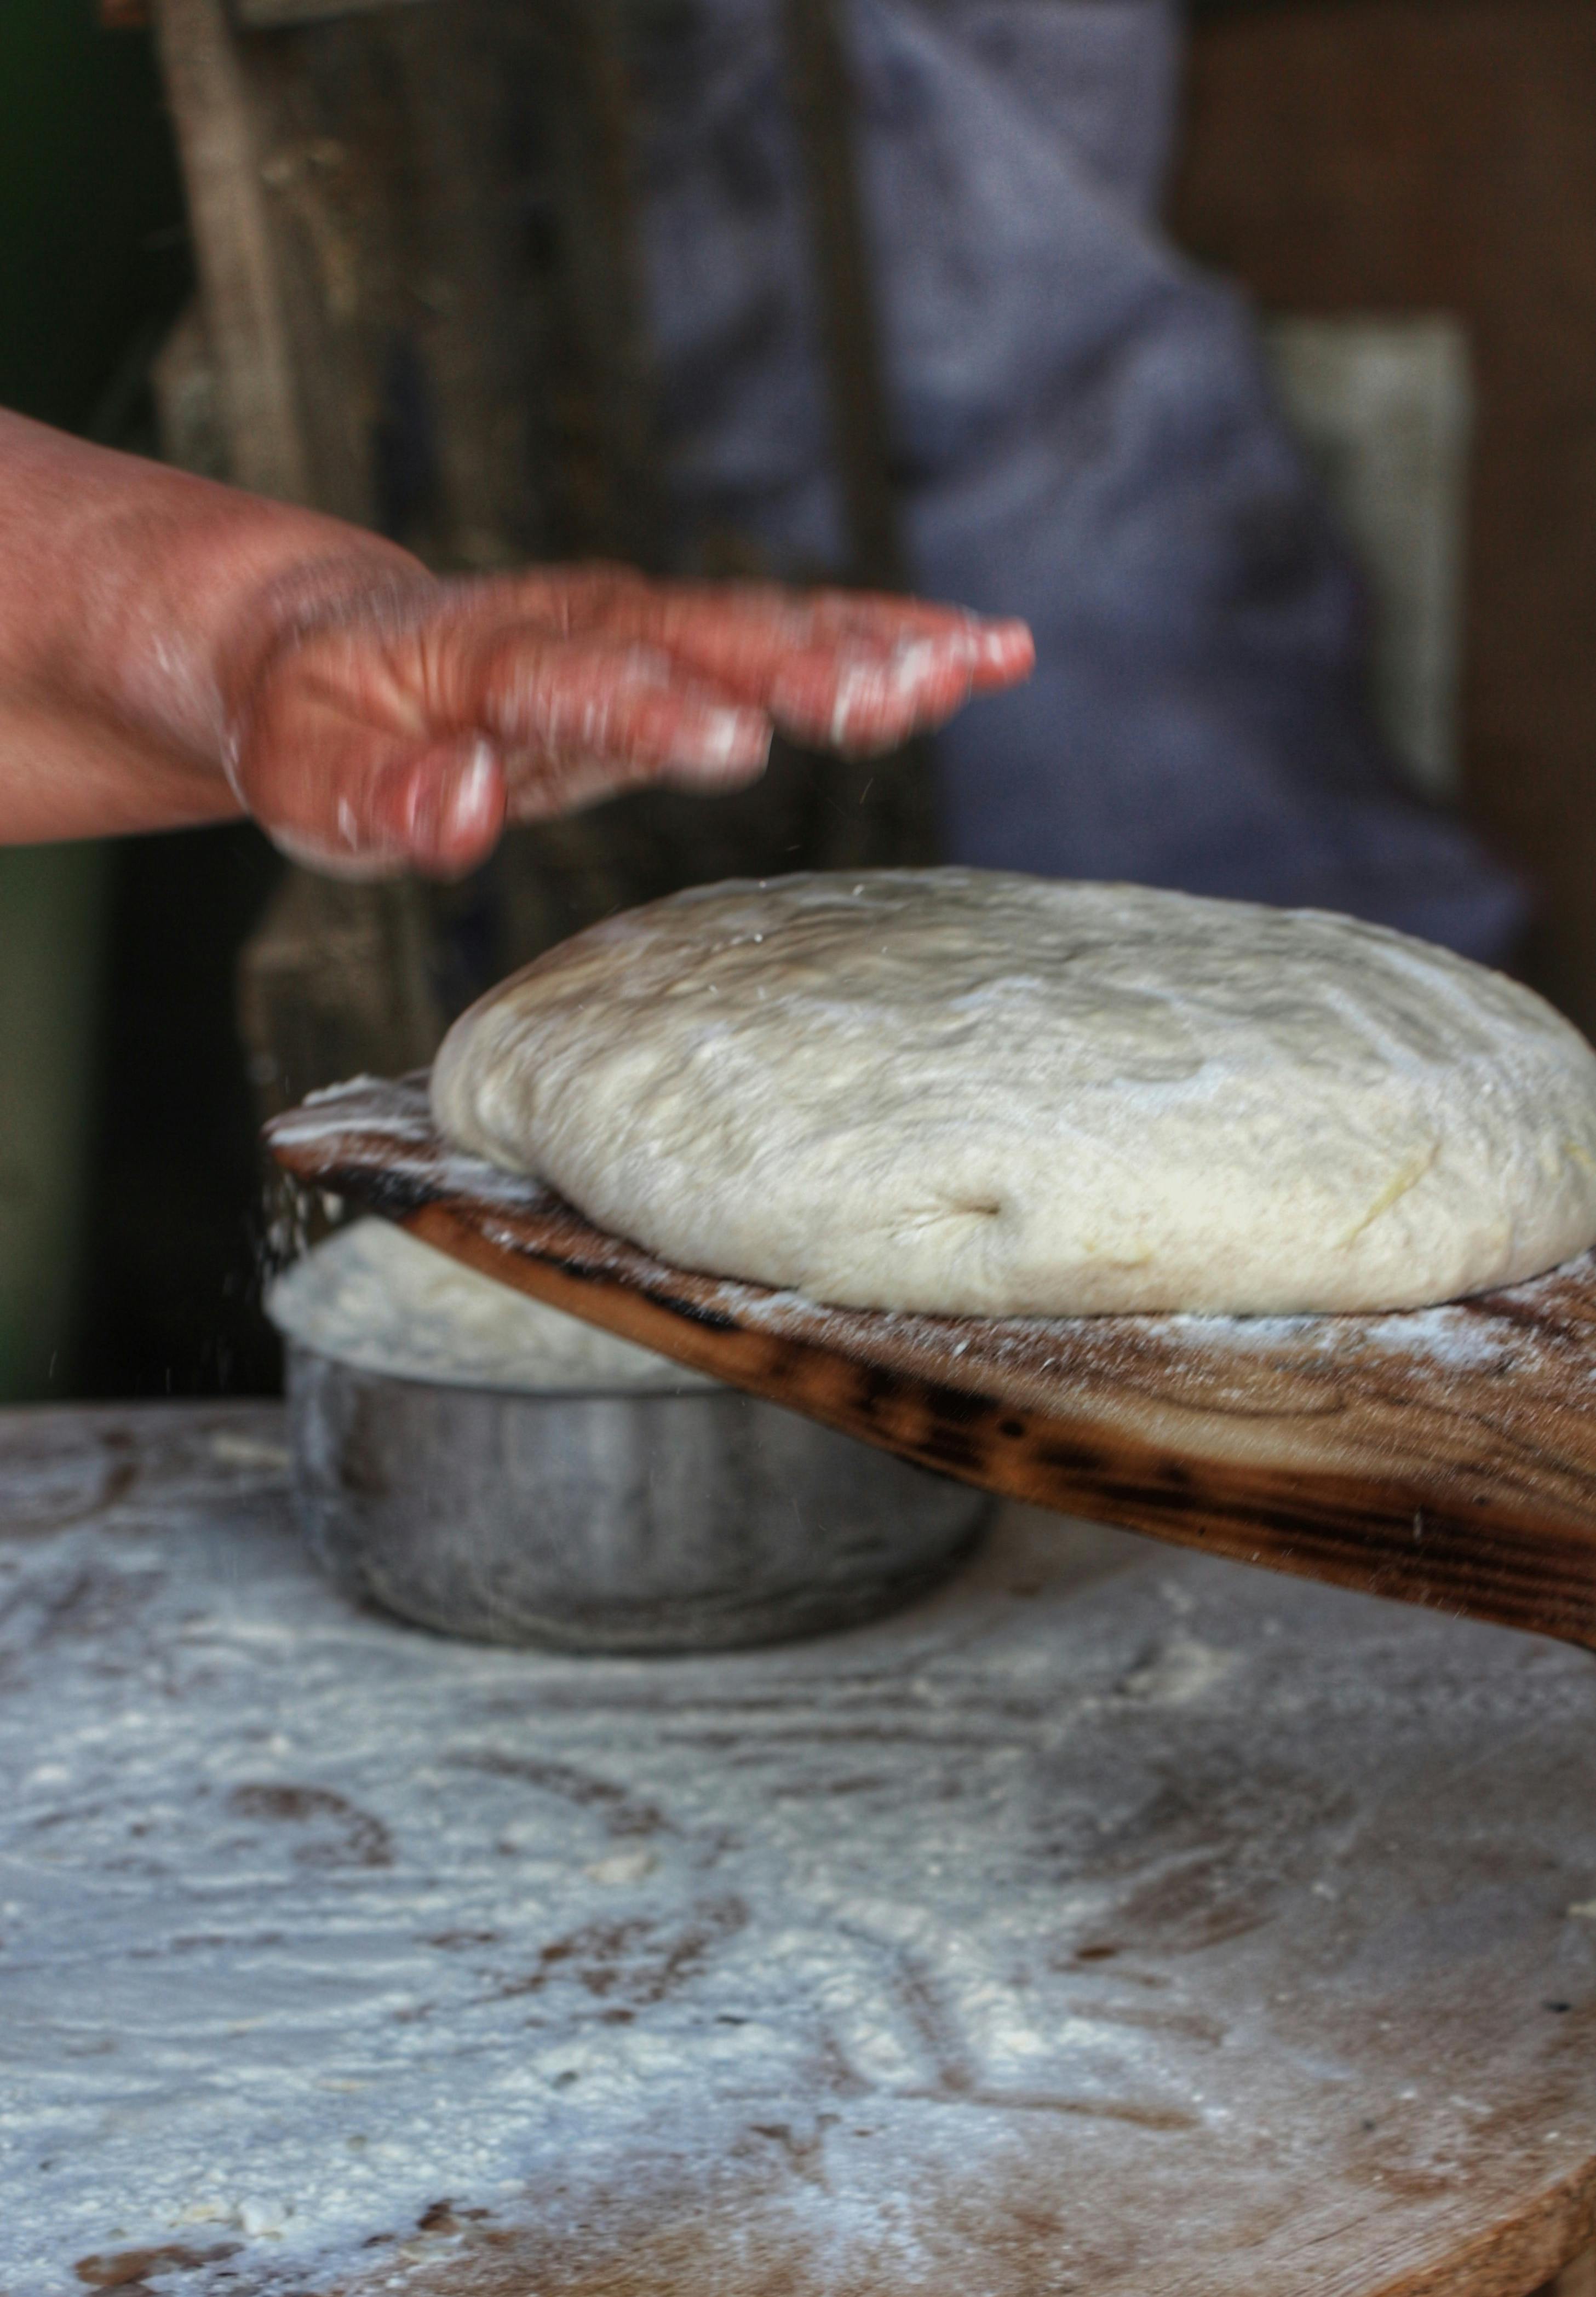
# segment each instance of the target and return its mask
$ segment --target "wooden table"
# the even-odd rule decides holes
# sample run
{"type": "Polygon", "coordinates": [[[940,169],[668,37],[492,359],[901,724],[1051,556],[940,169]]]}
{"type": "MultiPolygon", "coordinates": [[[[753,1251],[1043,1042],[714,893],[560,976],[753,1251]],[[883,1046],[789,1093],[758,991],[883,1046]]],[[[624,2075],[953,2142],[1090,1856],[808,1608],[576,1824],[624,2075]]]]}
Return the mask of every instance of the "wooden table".
{"type": "Polygon", "coordinates": [[[0,2083],[0,2292],[23,2297],[114,2288],[203,2297],[1524,2297],[1596,2236],[1596,1662],[1581,1651],[1016,1511],[959,1582],[899,1620],[826,1642],[706,1659],[594,1662],[454,1644],[351,1612],[310,1573],[292,1536],[275,1409],[10,1413],[0,1424],[0,1910],[7,2068],[0,2083]]]}

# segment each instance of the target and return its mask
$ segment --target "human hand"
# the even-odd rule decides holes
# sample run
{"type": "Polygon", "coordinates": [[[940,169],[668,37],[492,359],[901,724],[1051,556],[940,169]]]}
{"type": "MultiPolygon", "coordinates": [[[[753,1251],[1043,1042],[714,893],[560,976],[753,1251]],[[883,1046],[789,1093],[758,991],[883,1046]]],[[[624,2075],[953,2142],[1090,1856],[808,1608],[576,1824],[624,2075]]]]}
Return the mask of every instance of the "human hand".
{"type": "Polygon", "coordinates": [[[224,819],[245,808],[283,847],[324,870],[459,874],[487,857],[505,824],[566,811],[652,781],[723,791],[757,778],[776,730],[804,745],[868,754],[938,724],[969,697],[1025,676],[1033,651],[1024,626],[896,597],[735,585],[657,583],[618,567],[557,567],[478,580],[440,580],[394,543],[306,508],[271,501],[73,439],[0,409],[0,843],[129,833],[224,819]]]}
{"type": "Polygon", "coordinates": [[[897,597],[746,585],[654,582],[621,568],[581,565],[462,582],[379,570],[358,559],[317,565],[305,584],[280,583],[222,667],[229,778],[239,799],[284,849],[315,868],[349,875],[460,874],[485,860],[506,825],[564,812],[653,781],[718,793],[757,778],[776,730],[805,745],[858,754],[886,751],[944,720],[973,696],[1007,687],[1029,674],[1034,650],[1025,625],[897,597]]]}

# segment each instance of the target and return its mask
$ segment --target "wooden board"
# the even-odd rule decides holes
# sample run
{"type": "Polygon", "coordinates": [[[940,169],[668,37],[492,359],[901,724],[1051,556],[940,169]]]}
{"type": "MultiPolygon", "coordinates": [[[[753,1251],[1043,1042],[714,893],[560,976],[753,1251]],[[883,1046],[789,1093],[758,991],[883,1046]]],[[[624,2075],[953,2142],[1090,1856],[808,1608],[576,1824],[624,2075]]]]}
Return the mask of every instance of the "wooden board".
{"type": "Polygon", "coordinates": [[[1535,1281],[1440,1310],[1382,1317],[960,1319],[824,1308],[794,1295],[679,1270],[594,1227],[549,1191],[451,1151],[431,1125],[424,1078],[341,1086],[267,1127],[273,1154],[300,1180],[383,1215],[489,1275],[738,1386],[988,1489],[1279,1569],[1596,1645],[1596,1258],[1535,1281]]]}
{"type": "Polygon", "coordinates": [[[569,1659],[452,1642],[351,1610],[304,1559],[290,1515],[284,1425],[274,1406],[0,1413],[0,1978],[7,2035],[0,2177],[0,2289],[35,2297],[98,2288],[180,2297],[1526,2297],[1596,2232],[1596,1666],[1575,1651],[1008,1510],[988,1550],[933,1601],[866,1631],[785,1649],[658,1662],[569,1659]]]}

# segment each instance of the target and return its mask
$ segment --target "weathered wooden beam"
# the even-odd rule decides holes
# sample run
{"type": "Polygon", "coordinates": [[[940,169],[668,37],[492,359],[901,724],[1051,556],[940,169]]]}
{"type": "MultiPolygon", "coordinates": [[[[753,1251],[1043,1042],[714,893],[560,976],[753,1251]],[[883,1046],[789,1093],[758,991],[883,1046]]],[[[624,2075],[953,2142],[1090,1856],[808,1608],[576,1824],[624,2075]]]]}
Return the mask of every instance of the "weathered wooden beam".
{"type": "Polygon", "coordinates": [[[399,5],[417,4],[417,0],[233,0],[234,11],[240,23],[252,29],[273,29],[328,21],[343,16],[370,13],[399,5]]]}
{"type": "Polygon", "coordinates": [[[869,251],[854,147],[854,93],[834,0],[783,0],[790,101],[796,127],[809,204],[811,246],[823,337],[836,473],[849,532],[851,579],[871,589],[897,589],[905,586],[905,563],[890,473],[890,432],[877,334],[869,251]]]}
{"type": "MultiPolygon", "coordinates": [[[[830,417],[833,466],[848,539],[847,579],[864,588],[898,592],[911,587],[892,475],[891,432],[867,222],[859,177],[855,136],[857,104],[837,0],[784,0],[785,47],[789,95],[803,169],[830,417]]],[[[840,869],[867,866],[888,854],[894,861],[932,861],[938,857],[934,763],[929,744],[920,740],[884,760],[832,762],[819,769],[825,801],[819,866],[840,869]]]]}
{"type": "Polygon", "coordinates": [[[193,215],[198,267],[234,481],[248,489],[284,500],[306,501],[311,498],[310,469],[282,287],[272,243],[251,109],[234,41],[219,0],[155,0],[155,29],[193,215]]]}

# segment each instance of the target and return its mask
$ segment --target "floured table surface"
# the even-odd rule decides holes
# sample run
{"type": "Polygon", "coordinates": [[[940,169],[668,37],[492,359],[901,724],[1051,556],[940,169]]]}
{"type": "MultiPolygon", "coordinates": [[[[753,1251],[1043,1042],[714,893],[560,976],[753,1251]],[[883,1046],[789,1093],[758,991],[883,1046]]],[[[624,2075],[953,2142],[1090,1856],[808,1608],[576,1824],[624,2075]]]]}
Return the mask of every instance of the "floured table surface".
{"type": "Polygon", "coordinates": [[[786,1650],[661,1662],[566,1659],[450,1643],[350,1611],[303,1560],[288,1518],[280,1416],[266,1408],[7,1414],[0,1423],[0,1932],[4,1944],[0,2291],[20,2297],[114,2287],[214,2297],[452,2292],[458,2297],[1353,2297],[1398,2292],[1519,2297],[1582,2247],[1596,2225],[1596,1663],[1578,1651],[1016,1512],[959,1581],[895,1623],[786,1650]]]}

